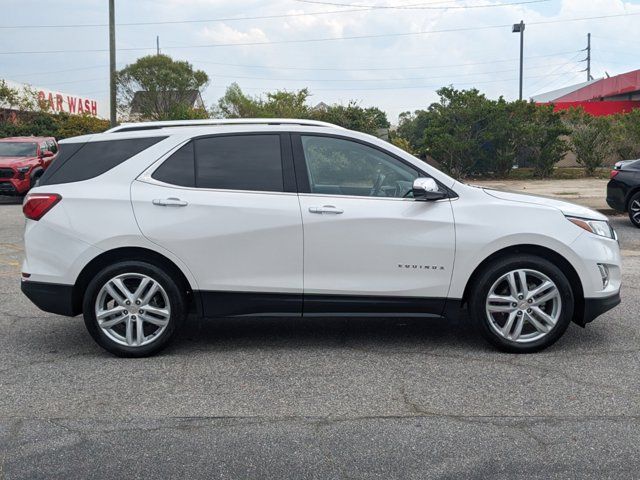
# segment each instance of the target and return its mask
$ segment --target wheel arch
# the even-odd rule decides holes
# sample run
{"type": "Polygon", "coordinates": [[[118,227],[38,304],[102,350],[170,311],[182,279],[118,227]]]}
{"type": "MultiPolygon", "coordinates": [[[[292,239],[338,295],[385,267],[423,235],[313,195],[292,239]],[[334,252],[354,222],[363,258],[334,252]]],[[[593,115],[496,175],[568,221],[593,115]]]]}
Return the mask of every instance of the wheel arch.
{"type": "Polygon", "coordinates": [[[190,312],[201,313],[201,306],[187,278],[181,269],[171,260],[165,256],[155,251],[141,247],[121,247],[106,251],[95,257],[85,265],[78,276],[73,288],[72,299],[74,312],[82,313],[82,305],[86,288],[93,277],[102,269],[114,263],[130,260],[135,261],[145,261],[154,265],[162,269],[174,279],[176,279],[180,287],[184,292],[188,307],[190,312]]]}
{"type": "Polygon", "coordinates": [[[510,255],[527,254],[538,256],[549,260],[557,266],[566,275],[573,290],[575,303],[574,308],[574,321],[583,327],[580,321],[584,316],[584,310],[585,306],[582,282],[576,270],[570,262],[564,257],[552,249],[538,245],[530,244],[521,244],[507,247],[494,252],[482,261],[475,269],[466,283],[463,295],[463,304],[466,304],[472,289],[481,273],[489,264],[499,258],[510,255]]]}
{"type": "Polygon", "coordinates": [[[627,194],[625,201],[625,212],[628,212],[630,206],[631,200],[636,194],[640,193],[640,186],[636,186],[636,187],[631,188],[627,194]]]}

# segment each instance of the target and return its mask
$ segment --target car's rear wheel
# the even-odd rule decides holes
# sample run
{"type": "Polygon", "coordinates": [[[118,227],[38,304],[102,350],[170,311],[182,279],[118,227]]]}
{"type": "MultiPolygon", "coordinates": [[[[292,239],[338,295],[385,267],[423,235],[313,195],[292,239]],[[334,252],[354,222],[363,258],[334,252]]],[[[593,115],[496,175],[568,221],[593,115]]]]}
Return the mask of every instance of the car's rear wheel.
{"type": "Polygon", "coordinates": [[[152,264],[138,261],[125,261],[106,268],[99,272],[89,284],[84,297],[83,307],[85,323],[89,332],[97,343],[113,354],[125,357],[140,357],[152,355],[166,346],[176,334],[186,315],[185,298],[178,284],[161,269],[152,264]]]}
{"type": "Polygon", "coordinates": [[[631,221],[636,227],[640,228],[640,192],[633,195],[629,202],[628,214],[631,221]]]}
{"type": "Polygon", "coordinates": [[[527,353],[541,350],[556,342],[567,328],[572,318],[574,309],[574,298],[571,286],[565,274],[557,266],[545,259],[532,255],[514,255],[498,259],[482,271],[478,277],[469,300],[470,315],[482,335],[492,344],[501,350],[516,353],[527,353]]]}

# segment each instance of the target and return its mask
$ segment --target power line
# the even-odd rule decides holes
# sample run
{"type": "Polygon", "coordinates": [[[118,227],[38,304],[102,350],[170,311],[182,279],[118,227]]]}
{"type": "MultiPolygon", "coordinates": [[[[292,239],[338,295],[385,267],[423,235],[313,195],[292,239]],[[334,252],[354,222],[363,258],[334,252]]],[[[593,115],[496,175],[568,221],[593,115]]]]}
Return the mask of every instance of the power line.
{"type": "MultiPolygon", "coordinates": [[[[480,71],[482,72],[453,73],[424,77],[386,78],[368,78],[362,79],[344,78],[340,79],[336,78],[284,78],[261,76],[250,76],[230,74],[211,74],[211,78],[247,79],[254,80],[266,80],[292,82],[328,82],[326,83],[343,82],[349,83],[356,82],[403,82],[417,80],[425,80],[445,78],[450,78],[474,76],[486,75],[511,72],[514,69],[502,69],[503,70],[480,71]]],[[[104,77],[95,77],[97,78],[81,79],[51,83],[47,81],[47,86],[52,86],[83,83],[98,81],[104,81],[104,77]]],[[[566,62],[528,66],[526,70],[533,70],[543,68],[547,68],[556,65],[566,66],[566,62]]]]}
{"type": "MultiPolygon", "coordinates": [[[[333,41],[352,40],[378,38],[399,37],[415,36],[419,35],[495,29],[511,27],[511,24],[451,28],[436,30],[427,30],[412,32],[402,32],[382,34],[372,34],[336,37],[329,37],[310,39],[290,39],[284,40],[210,44],[198,45],[174,46],[164,47],[165,50],[172,49],[212,48],[242,46],[276,45],[306,43],[315,43],[333,41]]],[[[633,16],[639,16],[640,12],[635,13],[627,13],[586,17],[529,22],[528,25],[543,25],[591,20],[615,18],[633,16]]],[[[63,53],[94,53],[107,52],[108,49],[65,49],[63,50],[0,52],[0,55],[56,54],[63,53]]],[[[118,50],[121,51],[141,51],[154,50],[149,47],[125,47],[118,50]]]]}
{"type": "MultiPolygon", "coordinates": [[[[396,90],[431,88],[439,88],[443,86],[443,84],[433,84],[431,85],[394,86],[386,87],[375,87],[353,88],[315,88],[311,89],[312,92],[317,91],[373,91],[396,90]]],[[[494,80],[470,82],[443,82],[448,85],[472,86],[482,84],[486,84],[510,82],[517,79],[517,77],[494,80]]],[[[526,78],[547,78],[551,76],[566,75],[568,72],[563,72],[558,74],[552,75],[547,74],[531,76],[526,78]]],[[[246,89],[259,89],[272,88],[274,87],[246,87],[246,89]]]]}
{"type": "Polygon", "coordinates": [[[86,67],[81,67],[69,69],[48,71],[44,72],[41,71],[37,72],[17,74],[12,74],[11,76],[12,78],[40,76],[44,76],[61,73],[66,73],[70,72],[83,71],[94,69],[103,68],[107,69],[109,66],[108,64],[99,65],[86,67]]]}
{"type": "MultiPolygon", "coordinates": [[[[365,68],[322,67],[307,67],[272,65],[265,65],[245,64],[229,63],[195,59],[190,61],[194,64],[206,64],[238,68],[249,68],[273,70],[312,71],[334,71],[338,72],[342,71],[346,72],[371,71],[391,71],[414,70],[435,69],[472,66],[501,63],[506,63],[518,60],[516,57],[508,59],[479,61],[453,64],[439,64],[416,66],[369,67],[365,68]]],[[[55,70],[44,72],[41,71],[37,72],[13,74],[7,75],[14,79],[18,79],[24,77],[45,76],[62,73],[91,70],[101,68],[108,68],[109,64],[105,64],[87,67],[80,67],[71,69],[55,70]]],[[[576,53],[581,51],[572,50],[542,55],[536,55],[525,57],[526,60],[541,58],[546,58],[576,53]]]]}
{"type": "MultiPolygon", "coordinates": [[[[117,27],[171,25],[201,23],[232,22],[237,21],[260,20],[276,19],[307,16],[324,15],[363,12],[381,9],[427,9],[431,10],[456,9],[468,9],[498,7],[526,4],[547,2],[551,0],[525,0],[521,1],[497,4],[479,5],[447,6],[434,7],[432,6],[419,6],[426,3],[403,6],[363,6],[343,4],[336,4],[321,2],[314,2],[308,1],[303,3],[313,3],[351,7],[353,8],[316,12],[306,12],[268,15],[237,17],[225,17],[205,19],[130,22],[116,23],[117,27]]],[[[91,24],[58,24],[36,25],[32,24],[26,25],[0,25],[0,29],[24,29],[63,28],[85,28],[108,27],[108,23],[95,23],[91,24]]],[[[434,2],[433,5],[440,4],[449,4],[454,2],[434,2]]],[[[304,0],[296,0],[301,2],[304,0]]]]}
{"type": "MultiPolygon", "coordinates": [[[[518,79],[516,77],[502,79],[472,82],[447,82],[439,84],[425,85],[378,87],[352,88],[312,88],[311,93],[318,91],[375,91],[394,90],[417,89],[428,89],[439,88],[446,84],[447,85],[460,86],[471,86],[483,84],[502,83],[511,82],[518,79]]],[[[526,77],[527,78],[546,78],[556,76],[566,75],[567,71],[562,73],[549,75],[549,74],[538,75],[526,77]]],[[[264,91],[268,89],[281,88],[280,86],[272,87],[242,87],[243,90],[259,90],[264,91]]],[[[97,91],[84,93],[85,95],[92,94],[104,93],[106,90],[101,90],[97,91]]]]}
{"type": "MultiPolygon", "coordinates": [[[[550,72],[549,76],[553,75],[564,68],[570,65],[575,68],[572,64],[576,62],[578,56],[580,56],[581,52],[579,52],[571,58],[565,63],[554,69],[550,72]]],[[[534,95],[537,95],[541,91],[546,89],[550,85],[555,83],[555,80],[550,83],[545,83],[544,86],[535,91],[534,95]]],[[[530,91],[534,91],[534,88],[544,82],[544,80],[536,82],[529,87],[530,91]]],[[[563,72],[562,74],[571,73],[570,72],[563,72]]]]}
{"type": "MultiPolygon", "coordinates": [[[[362,12],[372,10],[367,8],[356,8],[352,9],[333,10],[318,12],[305,12],[284,14],[280,14],[257,16],[233,17],[224,17],[208,19],[175,20],[163,21],[125,22],[116,24],[117,27],[142,26],[174,25],[179,24],[207,23],[226,22],[271,19],[278,19],[283,18],[332,14],[341,13],[362,12]]],[[[100,27],[108,27],[108,23],[95,23],[93,24],[73,24],[23,25],[1,25],[0,29],[25,29],[60,28],[82,28],[87,27],[91,28],[100,27]]]]}
{"type": "MultiPolygon", "coordinates": [[[[447,74],[424,77],[386,78],[347,79],[305,78],[284,78],[236,75],[220,74],[212,74],[211,77],[216,78],[246,79],[261,80],[286,81],[309,82],[365,82],[399,82],[415,80],[424,80],[473,76],[512,72],[514,68],[508,69],[477,72],[472,72],[456,74],[447,74]]],[[[545,68],[556,65],[560,65],[564,66],[568,63],[560,63],[530,66],[526,68],[530,70],[545,68]]]]}
{"type": "MultiPolygon", "coordinates": [[[[511,62],[519,59],[517,58],[510,58],[510,59],[469,62],[454,64],[411,66],[377,67],[357,68],[329,67],[313,67],[273,66],[243,64],[234,64],[201,60],[193,60],[193,63],[198,63],[246,68],[254,68],[278,70],[313,71],[345,71],[349,72],[362,71],[385,71],[408,70],[416,70],[453,67],[480,65],[511,62]]],[[[549,54],[524,57],[526,59],[545,58],[575,53],[578,51],[573,50],[549,54]]]]}
{"type": "MultiPolygon", "coordinates": [[[[514,2],[478,5],[464,5],[442,6],[438,7],[432,6],[427,6],[423,3],[395,6],[396,5],[362,5],[343,3],[331,2],[315,0],[294,0],[301,3],[324,5],[331,6],[354,7],[360,7],[373,10],[384,9],[429,10],[469,9],[480,8],[491,8],[527,4],[547,2],[551,0],[526,0],[514,2]]],[[[442,3],[452,3],[450,2],[439,2],[442,3]]]]}

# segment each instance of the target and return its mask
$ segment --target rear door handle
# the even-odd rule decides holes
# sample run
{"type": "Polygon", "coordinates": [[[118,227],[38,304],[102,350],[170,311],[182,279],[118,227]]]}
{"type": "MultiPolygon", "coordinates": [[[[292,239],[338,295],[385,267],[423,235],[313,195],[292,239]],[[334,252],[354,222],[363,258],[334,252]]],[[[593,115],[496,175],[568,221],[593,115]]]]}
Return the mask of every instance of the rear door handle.
{"type": "Polygon", "coordinates": [[[310,213],[321,214],[341,214],[345,211],[343,210],[331,205],[325,205],[321,207],[309,207],[309,211],[310,213]]]}
{"type": "Polygon", "coordinates": [[[171,197],[172,198],[162,199],[155,199],[152,201],[153,205],[162,206],[179,207],[183,207],[188,205],[188,203],[189,202],[180,200],[179,198],[171,197]]]}

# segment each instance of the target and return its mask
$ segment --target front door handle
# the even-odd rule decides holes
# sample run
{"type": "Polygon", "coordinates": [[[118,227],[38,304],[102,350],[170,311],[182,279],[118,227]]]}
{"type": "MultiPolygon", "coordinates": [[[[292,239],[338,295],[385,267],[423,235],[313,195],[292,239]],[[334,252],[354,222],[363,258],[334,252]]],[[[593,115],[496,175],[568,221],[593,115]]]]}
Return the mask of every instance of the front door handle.
{"type": "Polygon", "coordinates": [[[189,202],[180,200],[179,198],[171,197],[172,198],[162,199],[155,199],[152,201],[153,205],[162,206],[179,207],[183,207],[188,205],[188,203],[189,202]]]}
{"type": "Polygon", "coordinates": [[[309,207],[309,213],[323,214],[327,213],[328,214],[341,214],[345,211],[343,210],[331,205],[325,205],[321,207],[309,207]]]}

